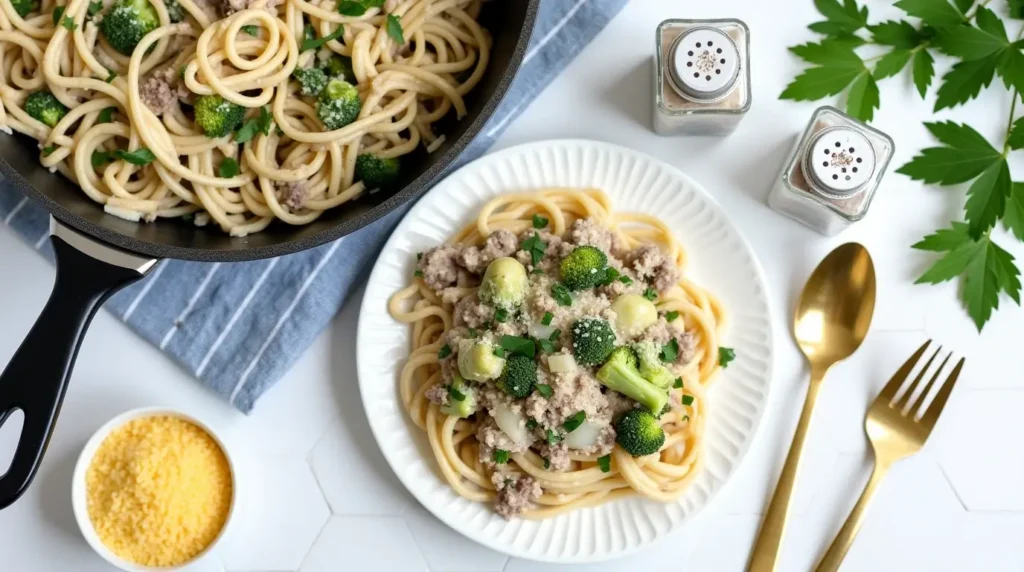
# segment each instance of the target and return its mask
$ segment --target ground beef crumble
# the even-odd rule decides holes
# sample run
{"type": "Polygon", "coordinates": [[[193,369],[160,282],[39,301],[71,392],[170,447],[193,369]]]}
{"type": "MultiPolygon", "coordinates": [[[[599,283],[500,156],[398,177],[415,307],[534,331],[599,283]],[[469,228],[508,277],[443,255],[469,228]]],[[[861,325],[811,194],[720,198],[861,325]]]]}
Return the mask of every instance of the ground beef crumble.
{"type": "Polygon", "coordinates": [[[629,255],[628,260],[637,277],[649,283],[659,292],[665,292],[678,282],[680,274],[676,267],[662,252],[656,245],[643,245],[632,251],[629,255]]]}
{"type": "Polygon", "coordinates": [[[525,476],[512,477],[496,472],[492,478],[498,492],[494,502],[495,511],[504,518],[508,519],[522,513],[529,507],[531,502],[535,501],[542,496],[543,491],[540,485],[533,477],[525,476]]]}
{"type": "Polygon", "coordinates": [[[170,111],[177,98],[169,83],[162,77],[155,74],[143,80],[139,88],[139,95],[145,105],[154,113],[159,116],[170,111]]]}
{"type": "Polygon", "coordinates": [[[587,245],[597,247],[610,256],[616,256],[624,250],[624,246],[616,233],[610,229],[600,220],[592,218],[579,219],[574,222],[570,231],[571,240],[576,246],[587,245]]]}
{"type": "Polygon", "coordinates": [[[418,268],[422,272],[425,283],[435,291],[440,291],[457,284],[459,274],[456,258],[460,252],[458,248],[450,245],[442,245],[425,251],[418,262],[418,268]]]}
{"type": "Polygon", "coordinates": [[[493,260],[504,257],[513,256],[520,245],[515,234],[507,230],[497,230],[488,236],[483,247],[470,246],[463,249],[456,259],[457,263],[471,273],[482,274],[493,260]]]}
{"type": "Polygon", "coordinates": [[[571,465],[571,460],[568,446],[564,442],[560,442],[553,445],[547,444],[540,447],[539,454],[548,460],[548,469],[557,472],[563,472],[569,469],[571,465]]]}
{"type": "Polygon", "coordinates": [[[449,404],[449,396],[447,388],[441,384],[436,384],[425,392],[425,398],[434,403],[443,406],[449,404]]]}
{"type": "Polygon", "coordinates": [[[290,211],[294,212],[303,208],[308,198],[308,191],[304,181],[278,183],[277,186],[278,199],[283,206],[287,207],[290,211]]]}

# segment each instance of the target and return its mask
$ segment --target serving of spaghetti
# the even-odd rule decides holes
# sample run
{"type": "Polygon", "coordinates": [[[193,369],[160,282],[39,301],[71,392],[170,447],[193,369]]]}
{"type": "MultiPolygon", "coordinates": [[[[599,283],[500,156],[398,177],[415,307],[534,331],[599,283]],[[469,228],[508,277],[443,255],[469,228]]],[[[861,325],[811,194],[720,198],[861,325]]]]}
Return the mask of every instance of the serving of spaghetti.
{"type": "Polygon", "coordinates": [[[213,222],[235,237],[261,231],[276,219],[291,225],[304,225],[366,192],[387,187],[398,178],[398,159],[422,148],[429,152],[439,148],[444,136],[435,132],[437,122],[449,115],[460,118],[466,114],[465,96],[481,81],[488,63],[491,36],[477,23],[481,0],[69,0],[0,0],[0,130],[20,132],[39,140],[43,165],[73,180],[109,213],[132,220],[152,221],[159,217],[189,217],[197,226],[213,222]]]}
{"type": "Polygon", "coordinates": [[[664,502],[679,498],[700,472],[707,407],[706,390],[726,358],[720,345],[725,311],[713,295],[685,277],[686,252],[666,225],[650,215],[615,211],[603,191],[560,189],[498,195],[482,207],[475,221],[441,244],[419,254],[414,282],[391,296],[387,309],[395,319],[412,327],[412,352],[400,373],[399,394],[411,420],[425,432],[441,473],[457,494],[478,502],[492,502],[500,515],[540,519],[632,494],[664,502]]]}

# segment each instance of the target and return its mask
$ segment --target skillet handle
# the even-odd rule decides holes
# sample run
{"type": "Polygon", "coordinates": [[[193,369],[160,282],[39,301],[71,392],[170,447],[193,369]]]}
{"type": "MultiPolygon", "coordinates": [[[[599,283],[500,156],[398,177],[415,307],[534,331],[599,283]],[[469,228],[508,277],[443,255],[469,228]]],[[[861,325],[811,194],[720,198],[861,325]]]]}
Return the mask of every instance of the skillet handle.
{"type": "Polygon", "coordinates": [[[157,262],[97,242],[51,219],[51,240],[55,254],[56,276],[51,295],[35,324],[0,376],[0,426],[17,408],[24,412],[24,421],[14,457],[8,471],[0,477],[0,509],[10,506],[26,490],[38,469],[52,433],[79,348],[89,325],[98,308],[116,291],[142,278],[157,262]]]}

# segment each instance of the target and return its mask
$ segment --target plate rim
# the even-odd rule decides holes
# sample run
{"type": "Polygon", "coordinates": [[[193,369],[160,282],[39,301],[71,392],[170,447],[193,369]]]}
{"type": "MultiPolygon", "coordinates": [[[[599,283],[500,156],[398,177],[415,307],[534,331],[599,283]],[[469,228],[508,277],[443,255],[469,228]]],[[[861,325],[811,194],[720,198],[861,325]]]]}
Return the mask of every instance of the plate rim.
{"type": "MultiPolygon", "coordinates": [[[[410,495],[426,510],[451,529],[469,540],[506,555],[533,561],[565,564],[596,563],[625,557],[651,547],[708,514],[709,508],[722,497],[722,491],[735,481],[735,476],[749,459],[750,450],[764,429],[764,417],[770,401],[776,363],[776,333],[774,329],[775,310],[763,267],[746,236],[708,190],[677,166],[645,152],[605,141],[581,138],[554,138],[521,143],[490,152],[463,165],[440,180],[417,200],[399,222],[382,247],[367,279],[366,288],[370,287],[384,270],[384,253],[392,249],[411,223],[414,213],[428,203],[430,196],[463,177],[482,162],[501,162],[518,155],[548,148],[570,148],[582,146],[601,147],[614,153],[634,156],[666,170],[692,188],[719,217],[749,254],[756,280],[764,295],[767,322],[765,383],[763,402],[752,417],[753,425],[749,438],[737,454],[733,468],[704,504],[688,517],[670,526],[668,530],[647,541],[641,541],[617,551],[598,554],[551,557],[521,552],[510,546],[476,535],[454,522],[449,515],[429,504],[407,483],[408,473],[396,469],[396,461],[382,444],[381,434],[367,403],[367,392],[362,381],[365,361],[362,348],[371,298],[364,296],[361,302],[356,330],[356,369],[361,405],[377,447],[395,476],[410,495]]],[[[397,380],[393,380],[397,404],[402,407],[397,395],[397,380]]],[[[443,484],[447,484],[435,470],[435,474],[443,484]]]]}

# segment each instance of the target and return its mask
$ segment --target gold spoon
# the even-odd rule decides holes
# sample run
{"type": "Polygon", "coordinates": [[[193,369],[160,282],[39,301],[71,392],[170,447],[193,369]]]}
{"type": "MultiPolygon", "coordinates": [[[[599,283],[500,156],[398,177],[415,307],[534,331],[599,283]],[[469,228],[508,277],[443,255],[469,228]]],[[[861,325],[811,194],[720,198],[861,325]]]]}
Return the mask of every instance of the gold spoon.
{"type": "Polygon", "coordinates": [[[832,366],[855,352],[866,336],[874,310],[876,288],[873,262],[867,250],[859,243],[847,243],[833,250],[815,269],[804,288],[799,301],[794,322],[794,337],[810,364],[811,378],[805,402],[788,455],[771,501],[764,517],[748,568],[749,572],[772,572],[776,569],[803,448],[823,377],[832,366]]]}

